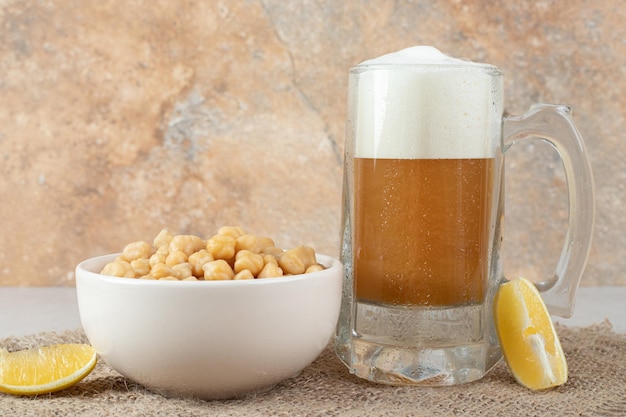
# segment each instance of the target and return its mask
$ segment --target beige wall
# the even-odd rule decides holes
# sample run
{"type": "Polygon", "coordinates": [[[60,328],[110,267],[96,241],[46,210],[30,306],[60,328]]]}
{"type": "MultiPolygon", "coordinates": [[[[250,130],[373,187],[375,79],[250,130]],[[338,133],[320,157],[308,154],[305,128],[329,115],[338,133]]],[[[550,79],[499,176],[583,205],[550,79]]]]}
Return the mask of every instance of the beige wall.
{"type": "MultiPolygon", "coordinates": [[[[505,70],[506,104],[513,113],[523,112],[533,101],[570,104],[594,165],[598,209],[594,241],[583,285],[626,285],[626,224],[625,215],[626,153],[623,134],[626,97],[626,9],[622,1],[359,1],[153,1],[3,0],[0,9],[0,285],[73,285],[73,266],[84,258],[119,250],[128,241],[151,238],[164,226],[177,233],[194,233],[209,237],[220,225],[239,224],[251,232],[273,236],[279,245],[311,244],[320,252],[338,255],[347,70],[367,58],[417,44],[432,44],[454,55],[494,64],[505,70]]],[[[508,157],[506,241],[506,274],[540,276],[551,274],[561,247],[567,215],[564,178],[556,155],[546,145],[532,144],[513,150],[508,157]]]]}

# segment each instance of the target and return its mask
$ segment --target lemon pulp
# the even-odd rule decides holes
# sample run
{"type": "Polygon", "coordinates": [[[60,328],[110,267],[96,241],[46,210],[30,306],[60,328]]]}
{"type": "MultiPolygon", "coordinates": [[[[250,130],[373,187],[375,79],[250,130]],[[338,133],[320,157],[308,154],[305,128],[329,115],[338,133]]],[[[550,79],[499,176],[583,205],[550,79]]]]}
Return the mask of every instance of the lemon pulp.
{"type": "Polygon", "coordinates": [[[502,284],[498,289],[494,302],[494,319],[502,353],[508,366],[517,382],[526,387],[533,390],[546,389],[564,384],[568,377],[568,366],[558,336],[546,307],[534,284],[522,277],[502,284]]]}
{"type": "Polygon", "coordinates": [[[21,395],[37,395],[61,390],[75,384],[89,374],[95,366],[97,361],[97,355],[92,346],[85,344],[59,344],[12,352],[0,349],[0,392],[21,395]]]}

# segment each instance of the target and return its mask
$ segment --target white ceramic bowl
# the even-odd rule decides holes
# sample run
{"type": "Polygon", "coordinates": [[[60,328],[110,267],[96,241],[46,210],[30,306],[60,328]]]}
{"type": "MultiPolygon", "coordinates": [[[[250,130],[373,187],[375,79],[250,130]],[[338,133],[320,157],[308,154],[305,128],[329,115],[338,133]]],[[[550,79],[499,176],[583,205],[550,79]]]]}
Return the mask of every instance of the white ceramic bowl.
{"type": "Polygon", "coordinates": [[[296,375],[318,357],[333,335],[339,314],[343,268],[340,261],[318,254],[318,261],[329,268],[319,272],[289,277],[240,281],[156,281],[111,277],[98,274],[102,267],[118,255],[114,254],[90,259],[79,264],[76,269],[76,286],[80,318],[87,337],[100,356],[112,367],[126,377],[166,396],[195,397],[205,399],[226,399],[265,391],[282,381],[296,375]]]}

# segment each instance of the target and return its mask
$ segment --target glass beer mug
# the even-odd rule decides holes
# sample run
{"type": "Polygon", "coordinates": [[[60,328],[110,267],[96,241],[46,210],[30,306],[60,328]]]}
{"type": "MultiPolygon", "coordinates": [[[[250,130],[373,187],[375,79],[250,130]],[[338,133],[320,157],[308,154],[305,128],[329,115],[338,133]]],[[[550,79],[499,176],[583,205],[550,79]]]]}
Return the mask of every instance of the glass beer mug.
{"type": "Polygon", "coordinates": [[[397,385],[452,385],[477,380],[486,374],[501,358],[492,315],[493,298],[499,285],[504,279],[500,256],[504,207],[504,153],[518,141],[536,137],[549,142],[558,152],[564,165],[569,197],[569,222],[564,246],[553,277],[537,285],[551,313],[569,318],[590,246],[593,223],[593,187],[590,167],[581,138],[565,106],[535,105],[526,114],[516,117],[504,113],[502,72],[494,66],[451,58],[430,47],[415,47],[359,64],[350,71],[344,177],[342,255],[345,271],[342,305],[335,341],[335,352],[353,374],[371,381],[397,385]]]}

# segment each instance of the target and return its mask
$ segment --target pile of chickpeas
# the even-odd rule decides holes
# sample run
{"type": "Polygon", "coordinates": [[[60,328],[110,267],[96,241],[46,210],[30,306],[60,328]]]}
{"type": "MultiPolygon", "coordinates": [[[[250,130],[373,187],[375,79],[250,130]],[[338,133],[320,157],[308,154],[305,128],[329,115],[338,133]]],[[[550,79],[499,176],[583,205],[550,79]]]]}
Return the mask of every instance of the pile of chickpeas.
{"type": "Polygon", "coordinates": [[[300,246],[287,250],[279,249],[271,238],[259,237],[245,232],[240,227],[224,226],[213,236],[206,240],[194,235],[174,235],[165,229],[161,230],[151,244],[145,241],[132,242],[125,246],[121,255],[102,269],[101,274],[119,277],[158,280],[182,280],[186,281],[209,280],[242,280],[262,278],[272,278],[309,273],[326,269],[317,262],[314,249],[307,246],[300,246]]]}

